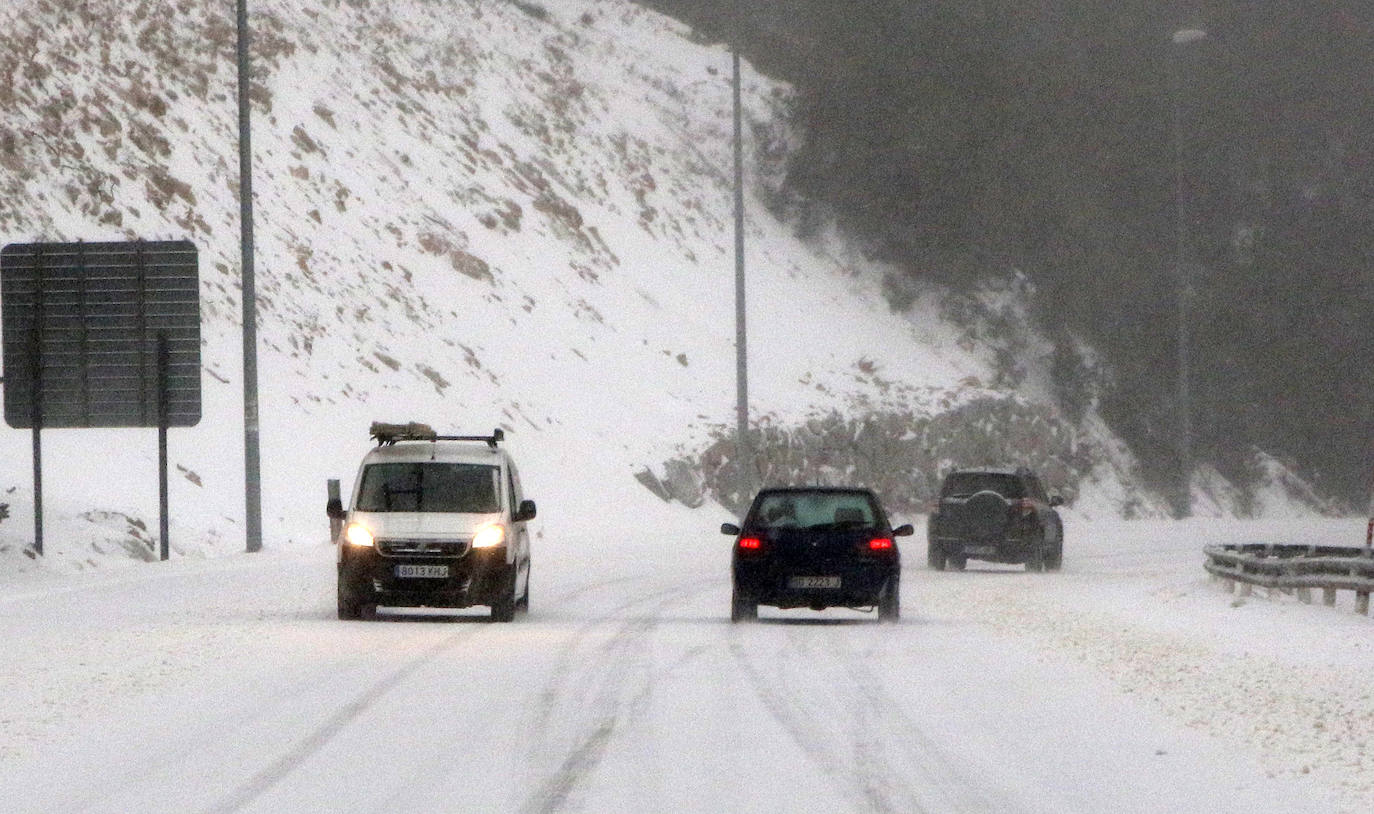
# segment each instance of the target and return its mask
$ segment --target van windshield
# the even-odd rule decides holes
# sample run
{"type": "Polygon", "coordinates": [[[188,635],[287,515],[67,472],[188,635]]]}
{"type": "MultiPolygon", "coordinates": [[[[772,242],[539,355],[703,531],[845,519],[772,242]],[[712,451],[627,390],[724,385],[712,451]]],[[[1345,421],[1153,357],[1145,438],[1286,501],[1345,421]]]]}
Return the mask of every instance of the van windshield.
{"type": "Polygon", "coordinates": [[[364,468],[355,509],[368,512],[415,512],[490,513],[499,511],[499,467],[485,465],[434,462],[373,463],[364,468]]]}

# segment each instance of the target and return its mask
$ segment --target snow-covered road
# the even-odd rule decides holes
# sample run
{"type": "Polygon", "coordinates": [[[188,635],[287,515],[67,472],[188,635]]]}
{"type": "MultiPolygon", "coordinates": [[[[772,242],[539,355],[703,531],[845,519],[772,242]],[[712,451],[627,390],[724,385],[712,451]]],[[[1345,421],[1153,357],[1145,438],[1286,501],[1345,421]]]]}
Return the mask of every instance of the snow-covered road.
{"type": "MultiPolygon", "coordinates": [[[[1357,810],[1369,804],[1371,767],[1358,753],[1370,744],[1371,622],[1348,611],[1258,598],[1242,605],[1204,578],[1198,542],[1252,534],[1258,525],[1189,525],[1113,523],[1074,527],[1064,573],[1038,576],[996,566],[940,574],[925,570],[920,535],[905,546],[904,621],[892,627],[852,612],[767,612],[757,625],[728,623],[728,542],[700,531],[615,547],[602,540],[561,540],[536,551],[532,614],[510,625],[489,625],[482,616],[385,616],[371,623],[334,620],[332,550],[325,545],[58,577],[20,574],[1,585],[0,787],[6,812],[530,812],[958,812],[1283,812],[1357,810]],[[1289,657],[1293,638],[1301,634],[1311,645],[1289,657]]],[[[1350,523],[1295,525],[1284,534],[1345,534],[1350,523]]]]}

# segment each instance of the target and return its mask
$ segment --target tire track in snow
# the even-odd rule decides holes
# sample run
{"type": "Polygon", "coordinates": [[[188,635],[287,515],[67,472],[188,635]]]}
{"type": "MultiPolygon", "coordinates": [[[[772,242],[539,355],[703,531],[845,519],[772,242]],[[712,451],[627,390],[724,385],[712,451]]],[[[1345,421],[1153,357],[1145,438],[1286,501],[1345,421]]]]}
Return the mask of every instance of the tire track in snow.
{"type": "Polygon", "coordinates": [[[440,655],[478,633],[481,628],[475,627],[471,630],[455,632],[425,650],[421,654],[370,687],[334,712],[329,718],[287,751],[224,797],[220,803],[205,810],[206,814],[231,814],[249,805],[287,777],[309,758],[323,748],[336,735],[360,717],[378,700],[386,695],[440,655]]]}
{"type": "MultiPolygon", "coordinates": [[[[269,791],[330,742],[332,738],[360,717],[376,702],[445,652],[487,630],[487,625],[478,623],[467,629],[453,632],[355,697],[289,750],[226,796],[219,804],[205,810],[206,814],[230,814],[247,806],[269,791]]],[[[559,603],[588,592],[591,588],[585,587],[558,595],[554,601],[559,603]]],[[[369,653],[397,645],[394,639],[386,645],[372,648],[369,653]]],[[[402,641],[411,641],[413,635],[402,641]]]]}
{"type": "MultiPolygon", "coordinates": [[[[641,717],[652,694],[653,682],[650,676],[631,687],[631,670],[648,648],[651,632],[661,624],[661,611],[684,598],[712,588],[718,581],[702,579],[688,586],[681,585],[619,604],[578,629],[560,651],[548,684],[541,694],[539,710],[532,727],[536,744],[548,733],[554,721],[570,717],[591,717],[590,723],[583,725],[579,734],[571,738],[563,760],[538,784],[519,810],[523,814],[552,814],[566,807],[579,785],[597,769],[617,731],[641,717]],[[614,628],[608,640],[593,647],[591,654],[584,654],[586,641],[609,626],[614,628]],[[571,716],[559,713],[584,709],[590,712],[571,716]],[[590,665],[579,674],[576,664],[590,665]],[[638,614],[631,614],[632,609],[646,608],[638,614]]],[[[530,763],[535,766],[549,762],[536,750],[531,750],[530,763]]]]}
{"type": "Polygon", "coordinates": [[[774,721],[780,725],[794,743],[821,774],[828,778],[834,787],[850,800],[854,810],[888,814],[927,814],[931,812],[909,795],[900,795],[891,789],[881,789],[873,779],[873,767],[836,751],[836,733],[828,730],[821,722],[841,720],[852,712],[833,698],[818,698],[813,690],[830,682],[821,676],[825,663],[812,661],[810,652],[799,660],[790,656],[773,660],[768,669],[758,665],[739,640],[730,642],[730,651],[748,678],[747,682],[774,721]],[[806,661],[805,668],[809,678],[803,685],[791,676],[797,660],[806,661]]]}
{"type": "Polygon", "coordinates": [[[1010,800],[995,799],[974,790],[979,785],[963,775],[906,714],[850,646],[847,635],[828,638],[818,648],[817,629],[807,626],[789,631],[781,651],[771,655],[766,665],[736,637],[729,647],[762,704],[800,750],[849,799],[854,810],[884,814],[942,814],[950,812],[1015,812],[1010,800]]]}
{"type": "Polygon", "coordinates": [[[852,733],[860,757],[859,766],[881,764],[881,771],[868,773],[877,788],[881,790],[885,777],[919,777],[920,796],[925,796],[924,790],[937,791],[939,799],[932,803],[934,811],[969,812],[1016,812],[1020,807],[1002,793],[987,786],[987,782],[971,777],[951,760],[908,714],[901,703],[889,693],[864,656],[854,650],[852,642],[844,640],[831,652],[837,655],[834,662],[843,665],[848,681],[838,685],[857,687],[860,701],[852,704],[855,714],[852,733]]]}

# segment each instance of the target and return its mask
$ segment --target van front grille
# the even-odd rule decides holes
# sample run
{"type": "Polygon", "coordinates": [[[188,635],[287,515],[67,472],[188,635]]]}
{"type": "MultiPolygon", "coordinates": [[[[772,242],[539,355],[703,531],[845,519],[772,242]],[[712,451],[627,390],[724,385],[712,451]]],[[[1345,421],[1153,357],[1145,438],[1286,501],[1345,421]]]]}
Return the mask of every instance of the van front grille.
{"type": "Polygon", "coordinates": [[[376,541],[378,551],[384,556],[418,556],[455,558],[464,556],[470,548],[470,541],[407,539],[384,538],[376,541]]]}

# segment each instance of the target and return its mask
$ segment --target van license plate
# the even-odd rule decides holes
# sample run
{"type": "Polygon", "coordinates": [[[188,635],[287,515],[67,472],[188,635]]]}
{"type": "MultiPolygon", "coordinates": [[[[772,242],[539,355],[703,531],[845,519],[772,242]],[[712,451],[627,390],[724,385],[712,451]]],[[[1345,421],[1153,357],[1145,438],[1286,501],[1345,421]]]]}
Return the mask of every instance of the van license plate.
{"type": "Polygon", "coordinates": [[[400,578],[447,578],[449,574],[449,565],[430,565],[400,564],[395,567],[395,575],[400,578]]]}
{"type": "Polygon", "coordinates": [[[789,579],[789,587],[793,589],[837,589],[841,587],[841,577],[837,576],[794,576],[789,579]]]}

